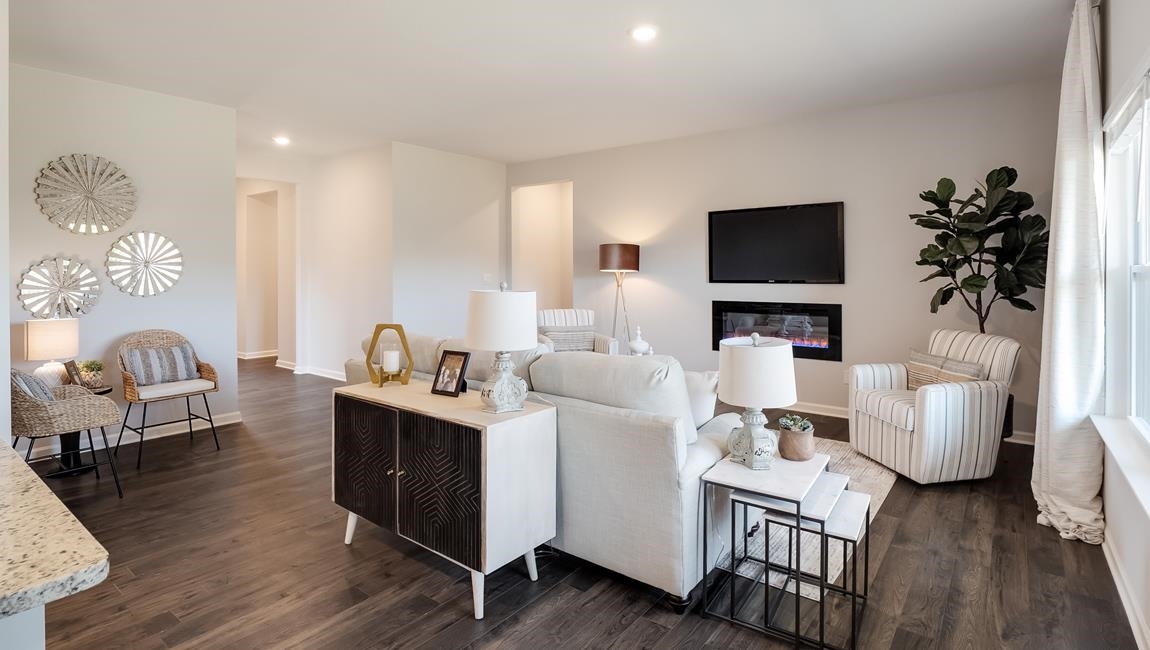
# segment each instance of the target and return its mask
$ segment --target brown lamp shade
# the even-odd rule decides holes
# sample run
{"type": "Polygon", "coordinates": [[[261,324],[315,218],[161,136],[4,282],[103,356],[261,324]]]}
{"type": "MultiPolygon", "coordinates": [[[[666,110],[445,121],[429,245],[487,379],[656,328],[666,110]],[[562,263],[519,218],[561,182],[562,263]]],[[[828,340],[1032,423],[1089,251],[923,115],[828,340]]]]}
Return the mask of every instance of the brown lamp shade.
{"type": "Polygon", "coordinates": [[[603,272],[639,272],[639,262],[640,248],[638,244],[610,243],[599,245],[599,270],[603,272]]]}

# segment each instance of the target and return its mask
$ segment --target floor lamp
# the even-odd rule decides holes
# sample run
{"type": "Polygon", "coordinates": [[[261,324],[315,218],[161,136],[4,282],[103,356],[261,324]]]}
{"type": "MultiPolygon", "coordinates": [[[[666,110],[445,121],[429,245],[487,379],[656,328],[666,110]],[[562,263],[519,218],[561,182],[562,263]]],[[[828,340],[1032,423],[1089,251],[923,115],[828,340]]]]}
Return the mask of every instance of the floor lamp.
{"type": "Polygon", "coordinates": [[[599,271],[615,273],[616,289],[611,338],[615,338],[616,334],[619,306],[622,302],[625,324],[625,341],[630,342],[630,331],[629,318],[623,290],[623,282],[627,273],[639,272],[639,262],[640,246],[634,244],[612,243],[599,245],[599,271]]]}

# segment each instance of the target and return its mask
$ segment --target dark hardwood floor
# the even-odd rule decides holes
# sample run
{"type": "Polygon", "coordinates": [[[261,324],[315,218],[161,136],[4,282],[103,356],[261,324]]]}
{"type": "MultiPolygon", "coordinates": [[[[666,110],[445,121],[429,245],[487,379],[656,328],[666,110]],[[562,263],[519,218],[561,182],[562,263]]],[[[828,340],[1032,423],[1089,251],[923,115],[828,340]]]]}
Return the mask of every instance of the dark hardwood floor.
{"type": "MultiPolygon", "coordinates": [[[[532,584],[518,561],[487,578],[486,620],[473,621],[468,572],[376,527],[362,524],[352,546],[342,544],[345,512],[330,502],[330,391],[336,382],[275,369],[270,360],[240,361],[241,403],[245,423],[221,428],[222,451],[216,452],[209,433],[150,440],[142,472],[123,462],[124,500],[118,500],[107,476],[51,480],[50,485],[111,553],[111,574],[100,586],[47,606],[48,648],[457,648],[461,647],[712,648],[781,647],[752,632],[692,613],[676,616],[657,591],[568,556],[547,554],[539,561],[540,581],[532,584]]],[[[873,523],[872,600],[863,618],[861,648],[1134,648],[1133,638],[1100,548],[1061,540],[1053,530],[1038,526],[1029,489],[1032,448],[1004,443],[996,476],[980,482],[920,487],[900,478],[873,523]]],[[[845,440],[845,421],[820,417],[815,423],[820,434],[845,440]]]]}

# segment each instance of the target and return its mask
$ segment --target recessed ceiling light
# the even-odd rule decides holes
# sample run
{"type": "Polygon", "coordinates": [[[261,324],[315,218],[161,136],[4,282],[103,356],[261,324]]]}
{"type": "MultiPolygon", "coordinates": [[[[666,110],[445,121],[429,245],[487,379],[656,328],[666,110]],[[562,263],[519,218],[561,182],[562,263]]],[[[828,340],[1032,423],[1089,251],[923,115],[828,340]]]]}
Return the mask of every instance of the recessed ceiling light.
{"type": "Polygon", "coordinates": [[[642,43],[646,43],[655,39],[658,33],[657,27],[650,25],[641,25],[632,29],[630,33],[631,37],[636,41],[642,43]]]}
{"type": "Polygon", "coordinates": [[[286,146],[290,144],[291,140],[288,136],[282,135],[278,135],[273,138],[273,142],[280,146],[286,146]]]}

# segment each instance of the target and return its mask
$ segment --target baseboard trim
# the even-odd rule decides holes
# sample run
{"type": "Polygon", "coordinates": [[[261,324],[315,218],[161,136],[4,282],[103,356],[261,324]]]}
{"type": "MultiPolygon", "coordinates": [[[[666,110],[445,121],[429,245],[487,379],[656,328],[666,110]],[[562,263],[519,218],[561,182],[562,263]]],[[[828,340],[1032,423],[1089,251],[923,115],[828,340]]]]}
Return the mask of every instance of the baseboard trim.
{"type": "Polygon", "coordinates": [[[1142,611],[1136,606],[1127,581],[1116,552],[1112,546],[1111,538],[1107,536],[1102,545],[1103,552],[1109,567],[1129,621],[1137,645],[1140,650],[1150,650],[1150,623],[1142,618],[1142,611]]]}
{"type": "MultiPolygon", "coordinates": [[[[149,426],[146,430],[146,441],[150,441],[156,438],[187,434],[188,428],[186,420],[165,425],[153,427],[149,426]]],[[[236,411],[214,415],[214,423],[218,429],[223,426],[242,422],[242,415],[240,411],[236,411]]],[[[114,448],[121,432],[117,426],[106,427],[107,437],[110,445],[114,448]]],[[[139,442],[139,435],[128,429],[124,429],[123,445],[139,442]]],[[[192,432],[210,429],[210,423],[193,418],[192,432]]],[[[98,430],[93,433],[93,442],[96,449],[104,449],[103,442],[98,430]]],[[[86,436],[81,436],[81,447],[86,450],[87,441],[86,436]]],[[[58,442],[53,442],[54,451],[58,451],[58,442]]],[[[132,426],[138,426],[138,420],[133,418],[132,426]]]]}
{"type": "Polygon", "coordinates": [[[811,414],[846,419],[848,416],[848,409],[844,407],[835,406],[804,402],[797,402],[790,408],[796,411],[811,414]]]}
{"type": "Polygon", "coordinates": [[[1035,432],[1018,431],[1014,431],[1012,436],[1004,439],[1006,440],[1004,441],[1023,445],[1034,446],[1035,442],[1035,432]]]}
{"type": "Polygon", "coordinates": [[[293,362],[282,360],[276,360],[275,367],[288,370],[295,370],[297,365],[293,362]]]}
{"type": "Polygon", "coordinates": [[[294,371],[297,374],[309,374],[346,383],[346,377],[345,372],[312,367],[301,368],[297,366],[294,371]]]}
{"type": "Polygon", "coordinates": [[[243,360],[255,359],[273,357],[278,356],[278,350],[264,350],[266,351],[242,352],[237,351],[237,358],[243,360]]]}

